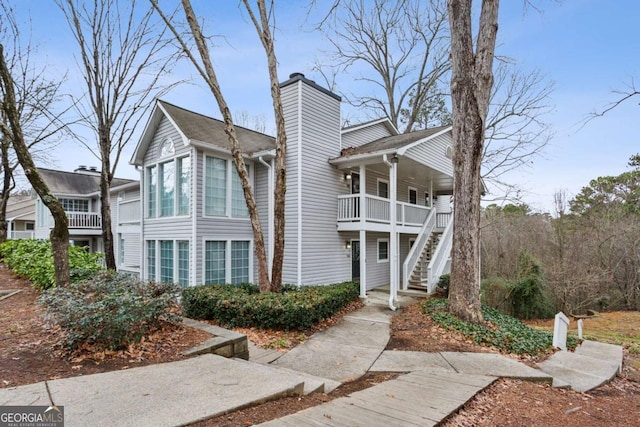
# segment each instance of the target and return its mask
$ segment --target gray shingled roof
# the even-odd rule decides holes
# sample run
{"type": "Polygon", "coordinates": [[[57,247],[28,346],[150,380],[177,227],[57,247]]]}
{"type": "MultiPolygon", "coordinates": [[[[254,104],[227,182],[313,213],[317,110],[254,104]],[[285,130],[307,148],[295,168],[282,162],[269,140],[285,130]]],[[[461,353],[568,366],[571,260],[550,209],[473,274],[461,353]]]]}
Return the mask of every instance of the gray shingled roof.
{"type": "MultiPolygon", "coordinates": [[[[217,147],[230,150],[230,147],[227,135],[224,130],[224,122],[198,113],[193,112],[163,101],[158,101],[170,116],[178,127],[189,140],[194,140],[211,144],[217,147]]],[[[236,130],[240,147],[245,154],[250,154],[275,148],[275,138],[252,130],[236,126],[236,130]]]]}
{"type": "MultiPolygon", "coordinates": [[[[100,174],[93,175],[80,173],[61,171],[42,168],[38,168],[38,173],[48,186],[51,192],[55,194],[72,194],[85,195],[99,191],[100,179],[100,174]]],[[[137,181],[133,180],[118,178],[113,178],[111,188],[116,187],[137,181]]]]}
{"type": "Polygon", "coordinates": [[[385,137],[379,139],[363,145],[356,147],[345,148],[340,158],[348,158],[355,155],[372,153],[400,148],[433,135],[449,127],[450,126],[442,126],[413,132],[385,137]]]}

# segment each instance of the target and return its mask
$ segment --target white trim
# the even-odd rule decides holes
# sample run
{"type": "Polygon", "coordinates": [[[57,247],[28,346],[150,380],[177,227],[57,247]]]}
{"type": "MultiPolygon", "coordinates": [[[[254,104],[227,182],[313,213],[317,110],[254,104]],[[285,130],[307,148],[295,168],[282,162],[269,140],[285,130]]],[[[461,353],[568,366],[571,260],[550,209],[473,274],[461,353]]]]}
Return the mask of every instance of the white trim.
{"type": "Polygon", "coordinates": [[[197,183],[198,167],[198,152],[196,148],[192,147],[190,149],[190,154],[192,158],[191,185],[192,199],[190,202],[191,222],[192,222],[191,231],[190,258],[189,262],[190,268],[190,275],[192,275],[189,285],[193,286],[198,283],[197,268],[197,218],[198,218],[197,213],[198,201],[197,197],[198,193],[197,183]]]}
{"type": "Polygon", "coordinates": [[[299,288],[302,284],[302,117],[302,82],[301,79],[298,83],[298,95],[297,99],[298,105],[297,151],[297,165],[298,169],[297,184],[297,223],[297,274],[296,283],[299,288]]]}
{"type": "Polygon", "coordinates": [[[376,255],[377,263],[388,263],[391,257],[390,250],[389,238],[378,238],[376,241],[376,255]],[[386,242],[387,246],[387,258],[385,259],[380,259],[380,243],[382,242],[386,242]]]}

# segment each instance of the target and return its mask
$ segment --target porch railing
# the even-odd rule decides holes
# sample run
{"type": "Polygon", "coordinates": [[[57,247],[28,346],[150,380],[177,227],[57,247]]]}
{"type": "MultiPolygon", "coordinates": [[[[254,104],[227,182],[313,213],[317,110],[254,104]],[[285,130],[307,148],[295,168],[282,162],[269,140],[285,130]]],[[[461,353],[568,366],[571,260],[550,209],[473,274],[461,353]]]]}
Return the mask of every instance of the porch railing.
{"type": "Polygon", "coordinates": [[[99,213],[83,212],[66,212],[68,220],[68,227],[71,228],[99,229],[102,227],[101,215],[99,213]]]}
{"type": "Polygon", "coordinates": [[[9,234],[9,239],[33,239],[35,236],[35,231],[31,230],[26,230],[28,231],[10,231],[9,234]]]}
{"type": "Polygon", "coordinates": [[[452,216],[452,212],[446,212],[444,213],[438,212],[436,218],[436,228],[443,229],[447,226],[450,221],[452,216]]]}
{"type": "Polygon", "coordinates": [[[429,292],[433,291],[440,277],[444,272],[446,264],[450,256],[452,247],[453,222],[449,221],[446,225],[440,239],[440,243],[433,254],[428,266],[428,290],[429,292]]]}
{"type": "MultiPolygon", "coordinates": [[[[371,195],[365,195],[365,200],[364,219],[367,221],[383,223],[390,223],[390,203],[389,199],[371,195]]],[[[432,210],[431,208],[402,202],[397,202],[397,208],[396,220],[398,225],[406,225],[421,226],[429,214],[432,210]]],[[[352,194],[338,196],[338,222],[348,222],[360,220],[362,210],[360,206],[360,194],[352,194]]]]}
{"type": "Polygon", "coordinates": [[[408,290],[409,278],[419,259],[425,246],[435,227],[437,213],[433,209],[424,222],[420,230],[417,235],[416,239],[403,263],[403,283],[402,289],[408,290]]]}

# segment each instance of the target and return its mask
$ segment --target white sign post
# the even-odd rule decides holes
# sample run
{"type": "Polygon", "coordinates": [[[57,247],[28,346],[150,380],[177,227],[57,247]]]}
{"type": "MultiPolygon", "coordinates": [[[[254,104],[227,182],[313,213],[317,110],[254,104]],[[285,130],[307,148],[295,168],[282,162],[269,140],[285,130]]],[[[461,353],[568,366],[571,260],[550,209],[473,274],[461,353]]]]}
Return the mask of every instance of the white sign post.
{"type": "Polygon", "coordinates": [[[583,319],[579,319],[577,322],[578,328],[578,337],[581,341],[583,337],[583,319]]]}
{"type": "Polygon", "coordinates": [[[564,351],[568,350],[566,346],[567,336],[567,332],[570,321],[564,313],[560,312],[555,316],[554,328],[553,341],[553,346],[559,348],[564,351]]]}

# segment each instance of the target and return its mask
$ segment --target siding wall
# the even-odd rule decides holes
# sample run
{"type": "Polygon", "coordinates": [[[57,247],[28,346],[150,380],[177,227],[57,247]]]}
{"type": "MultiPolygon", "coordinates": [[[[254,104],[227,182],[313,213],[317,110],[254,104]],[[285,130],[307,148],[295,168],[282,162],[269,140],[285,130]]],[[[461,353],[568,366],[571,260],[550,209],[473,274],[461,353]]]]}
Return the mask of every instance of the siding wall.
{"type": "Polygon", "coordinates": [[[420,162],[438,171],[453,177],[453,165],[452,160],[445,155],[447,147],[452,145],[451,133],[449,132],[442,135],[438,136],[427,142],[407,150],[406,154],[411,156],[420,162]]]}
{"type": "MultiPolygon", "coordinates": [[[[268,180],[269,169],[259,162],[254,162],[254,193],[258,209],[265,242],[265,246],[267,251],[267,260],[269,264],[269,253],[270,249],[269,234],[268,230],[273,227],[273,224],[269,222],[268,211],[268,199],[269,195],[268,180]]],[[[257,284],[258,272],[258,265],[255,254],[251,254],[254,258],[253,267],[254,265],[254,270],[253,274],[254,280],[257,284]]]]}
{"type": "Polygon", "coordinates": [[[381,123],[379,123],[359,129],[344,133],[342,136],[342,148],[360,146],[384,137],[391,136],[391,134],[386,126],[381,123]]]}
{"type": "Polygon", "coordinates": [[[389,233],[367,232],[366,241],[366,257],[367,263],[366,289],[369,290],[379,286],[389,285],[390,281],[390,276],[389,272],[390,266],[390,261],[382,262],[378,262],[378,252],[377,247],[378,239],[382,238],[389,239],[389,233]]]}
{"type": "MultiPolygon", "coordinates": [[[[425,206],[425,192],[429,194],[430,188],[430,184],[428,181],[424,182],[417,181],[398,181],[397,186],[397,197],[398,201],[405,202],[409,202],[409,187],[415,188],[417,191],[417,205],[425,206]]],[[[367,170],[366,173],[366,193],[371,195],[378,196],[378,179],[382,179],[389,182],[389,178],[388,174],[381,174],[375,171],[367,170]]],[[[399,169],[401,168],[402,160],[400,160],[399,169]]]]}
{"type": "MultiPolygon", "coordinates": [[[[144,219],[142,229],[144,240],[190,240],[190,256],[193,260],[194,246],[192,239],[192,218],[194,201],[192,196],[191,201],[190,215],[158,218],[147,218],[147,200],[145,175],[146,167],[171,158],[180,157],[192,154],[191,148],[183,145],[179,133],[165,116],[160,122],[153,139],[144,157],[143,173],[141,175],[140,187],[142,191],[141,203],[144,219]],[[168,136],[172,138],[175,149],[175,155],[160,160],[160,143],[168,136]]],[[[147,275],[145,245],[142,240],[139,245],[142,262],[141,269],[143,278],[147,275]]],[[[192,155],[191,162],[191,173],[193,186],[193,177],[197,169],[197,163],[192,155]]],[[[190,282],[193,283],[193,277],[190,282]]]]}
{"type": "Polygon", "coordinates": [[[337,208],[337,195],[345,192],[341,172],[330,165],[327,160],[340,154],[340,101],[299,80],[282,89],[288,136],[287,165],[288,170],[285,245],[284,282],[304,285],[327,284],[351,279],[351,260],[345,253],[345,240],[336,230],[337,208]],[[301,277],[298,277],[299,206],[302,212],[301,219],[302,246],[301,251],[301,277]],[[298,163],[301,157],[302,164],[298,163]]]}
{"type": "MultiPolygon", "coordinates": [[[[194,176],[195,174],[196,202],[196,216],[195,220],[196,228],[195,242],[191,242],[190,254],[195,261],[195,284],[200,284],[204,283],[204,242],[207,240],[234,240],[253,241],[253,234],[249,218],[209,217],[204,217],[204,177],[205,173],[204,169],[205,155],[209,155],[221,158],[225,158],[225,156],[214,152],[206,153],[201,150],[197,150],[194,176]]],[[[189,232],[191,229],[191,222],[189,222],[189,232]]],[[[251,164],[251,170],[255,166],[251,164]]]]}

